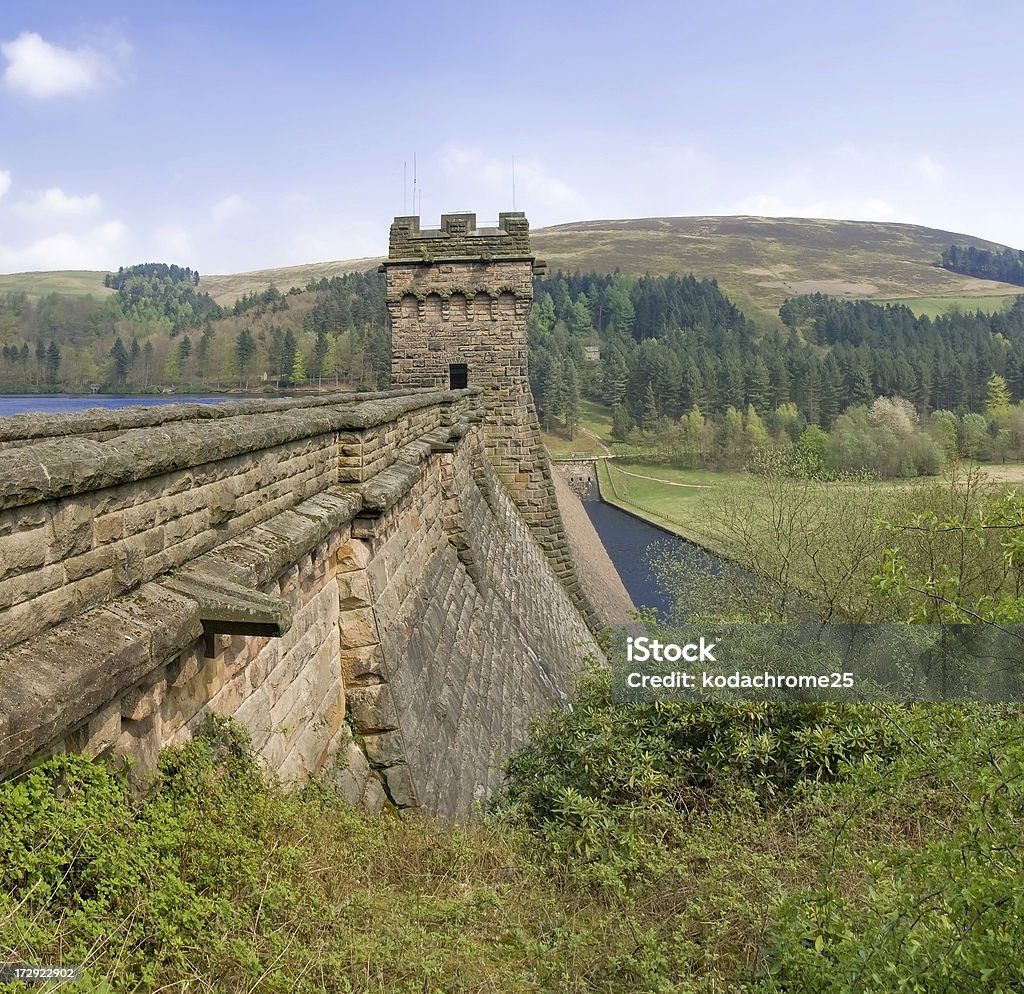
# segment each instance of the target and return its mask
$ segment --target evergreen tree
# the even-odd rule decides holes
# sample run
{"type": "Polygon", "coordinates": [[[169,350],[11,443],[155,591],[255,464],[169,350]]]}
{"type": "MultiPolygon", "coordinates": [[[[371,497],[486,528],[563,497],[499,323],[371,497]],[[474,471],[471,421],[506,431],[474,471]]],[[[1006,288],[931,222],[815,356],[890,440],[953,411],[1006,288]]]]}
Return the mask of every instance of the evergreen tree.
{"type": "Polygon", "coordinates": [[[574,439],[578,425],[580,404],[579,380],[575,364],[571,358],[566,358],[564,365],[564,380],[563,405],[564,425],[570,440],[574,439]]]}
{"type": "Polygon", "coordinates": [[[239,378],[239,385],[247,387],[252,364],[257,352],[257,345],[251,331],[247,328],[238,333],[235,344],[235,350],[236,366],[239,378]]]}
{"type": "Polygon", "coordinates": [[[56,383],[61,360],[61,351],[52,339],[47,349],[46,358],[47,382],[51,385],[56,383]]]}
{"type": "Polygon", "coordinates": [[[123,385],[127,376],[130,365],[130,357],[129,353],[120,337],[118,337],[110,351],[110,355],[113,359],[114,365],[114,372],[116,379],[119,384],[123,385]]]}
{"type": "Polygon", "coordinates": [[[641,428],[646,432],[654,432],[658,430],[660,419],[659,412],[657,403],[652,385],[648,383],[644,396],[643,403],[643,410],[641,422],[641,428]]]}

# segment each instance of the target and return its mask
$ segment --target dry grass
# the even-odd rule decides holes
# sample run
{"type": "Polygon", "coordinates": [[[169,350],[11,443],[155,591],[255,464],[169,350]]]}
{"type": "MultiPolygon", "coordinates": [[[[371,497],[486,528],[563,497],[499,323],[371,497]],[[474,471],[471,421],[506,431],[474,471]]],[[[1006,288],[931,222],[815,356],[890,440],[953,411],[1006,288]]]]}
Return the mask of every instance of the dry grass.
{"type": "Polygon", "coordinates": [[[723,289],[749,316],[771,323],[777,322],[777,310],[785,298],[796,292],[828,292],[880,298],[955,297],[961,301],[1021,292],[1010,285],[958,275],[934,266],[944,248],[953,243],[1000,248],[992,243],[963,234],[912,225],[812,219],[745,217],[692,217],[578,222],[534,231],[533,248],[553,269],[610,272],[617,268],[632,275],[694,272],[699,277],[716,278],[723,289]]]}

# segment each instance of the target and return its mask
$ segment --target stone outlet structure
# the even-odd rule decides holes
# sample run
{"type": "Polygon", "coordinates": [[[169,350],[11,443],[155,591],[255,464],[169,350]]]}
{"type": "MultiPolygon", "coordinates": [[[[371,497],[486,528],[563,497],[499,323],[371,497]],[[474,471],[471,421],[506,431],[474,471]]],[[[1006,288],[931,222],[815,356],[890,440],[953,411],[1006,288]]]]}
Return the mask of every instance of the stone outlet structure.
{"type": "Polygon", "coordinates": [[[496,294],[485,304],[474,295],[450,331],[432,322],[424,351],[439,355],[427,387],[448,386],[449,365],[469,365],[469,386],[328,397],[0,419],[0,776],[15,773],[38,756],[61,750],[135,757],[135,775],[146,776],[162,747],[183,743],[210,712],[232,716],[248,728],[267,769],[288,782],[323,772],[351,799],[377,811],[386,803],[458,817],[499,784],[503,759],[526,738],[531,716],[563,701],[584,658],[598,656],[561,532],[526,384],[525,343],[520,341],[529,300],[528,240],[522,215],[505,215],[495,246],[515,243],[513,264],[467,223],[460,237],[489,261],[451,263],[445,307],[428,292],[410,305],[405,288],[435,286],[434,263],[389,262],[389,302],[396,330],[396,368],[409,380],[416,365],[402,366],[417,348],[406,311],[419,323],[437,307],[451,315],[456,285],[470,292],[467,266],[496,294]],[[493,348],[473,347],[465,324],[478,307],[493,348]]]}
{"type": "Polygon", "coordinates": [[[562,526],[527,373],[527,320],[533,300],[533,276],[545,268],[530,254],[529,223],[522,212],[500,213],[497,228],[477,228],[474,213],[442,215],[440,229],[421,230],[418,217],[398,217],[391,226],[388,261],[383,266],[387,279],[386,299],[392,327],[392,387],[438,389],[482,386],[486,414],[484,430],[488,453],[500,478],[548,556],[560,580],[581,609],[595,622],[597,617],[582,591],[562,526]]]}

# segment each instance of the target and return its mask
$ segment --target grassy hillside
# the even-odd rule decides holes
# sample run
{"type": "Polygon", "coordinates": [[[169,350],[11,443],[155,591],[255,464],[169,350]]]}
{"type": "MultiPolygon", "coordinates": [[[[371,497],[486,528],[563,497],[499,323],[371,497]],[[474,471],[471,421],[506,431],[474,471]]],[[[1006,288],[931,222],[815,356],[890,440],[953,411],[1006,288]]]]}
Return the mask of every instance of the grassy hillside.
{"type": "Polygon", "coordinates": [[[8,292],[25,293],[32,297],[40,297],[55,293],[66,295],[100,297],[115,292],[103,286],[104,271],[54,271],[52,272],[34,272],[0,275],[0,294],[8,292]]]}
{"type": "Polygon", "coordinates": [[[948,298],[967,308],[971,298],[1012,296],[1020,292],[1020,287],[958,275],[934,266],[943,249],[954,243],[1001,249],[997,244],[963,234],[913,225],[813,219],[748,217],[691,217],[576,222],[533,231],[532,248],[554,269],[642,274],[663,275],[674,271],[717,279],[724,291],[754,320],[775,314],[786,296],[815,292],[871,299],[948,298]]]}
{"type": "Polygon", "coordinates": [[[362,272],[375,268],[383,261],[383,257],[368,257],[350,260],[313,263],[294,266],[263,269],[244,273],[221,275],[202,275],[200,289],[208,293],[218,303],[225,306],[230,305],[245,293],[262,290],[272,285],[284,292],[293,287],[304,288],[310,280],[318,280],[353,272],[362,272]]]}

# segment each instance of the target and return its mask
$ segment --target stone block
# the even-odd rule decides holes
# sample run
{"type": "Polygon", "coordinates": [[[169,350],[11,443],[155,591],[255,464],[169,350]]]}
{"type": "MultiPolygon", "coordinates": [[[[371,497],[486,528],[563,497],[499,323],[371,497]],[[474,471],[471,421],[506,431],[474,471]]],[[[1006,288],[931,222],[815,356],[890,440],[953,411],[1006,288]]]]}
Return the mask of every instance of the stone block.
{"type": "Polygon", "coordinates": [[[160,708],[167,690],[167,684],[165,680],[161,679],[154,682],[134,687],[121,697],[120,711],[122,718],[134,721],[139,721],[146,718],[160,708]]]}
{"type": "Polygon", "coordinates": [[[405,762],[407,758],[401,736],[399,732],[366,733],[363,738],[363,742],[368,762],[375,768],[389,767],[401,762],[405,762]]]}
{"type": "Polygon", "coordinates": [[[350,539],[337,551],[335,568],[339,573],[348,571],[365,569],[371,559],[371,553],[367,544],[357,539],[350,539]]]}
{"type": "Polygon", "coordinates": [[[400,763],[388,768],[384,774],[386,786],[386,791],[391,801],[399,808],[412,807],[419,805],[411,771],[408,765],[404,763],[400,763]]]}
{"type": "Polygon", "coordinates": [[[344,649],[373,645],[379,643],[379,638],[373,610],[368,608],[344,611],[339,618],[339,625],[340,645],[344,649]]]}
{"type": "Polygon", "coordinates": [[[28,531],[0,537],[0,579],[41,567],[45,561],[47,552],[46,543],[46,528],[39,527],[28,531]]]}
{"type": "Polygon", "coordinates": [[[383,651],[379,644],[342,649],[340,655],[341,673],[346,686],[353,686],[363,683],[384,682],[386,678],[386,669],[383,651]]]}
{"type": "Polygon", "coordinates": [[[390,690],[386,684],[372,686],[347,688],[346,698],[348,711],[356,727],[362,734],[366,734],[394,730],[398,728],[398,716],[390,690]]]}
{"type": "Polygon", "coordinates": [[[102,709],[89,719],[87,727],[87,737],[82,751],[89,758],[95,758],[115,748],[120,737],[122,716],[121,707],[118,702],[113,702],[102,709]]]}
{"type": "Polygon", "coordinates": [[[102,515],[93,519],[93,545],[98,546],[123,539],[125,535],[125,519],[122,511],[115,511],[108,514],[102,515]]]}
{"type": "Polygon", "coordinates": [[[154,712],[142,720],[136,721],[121,719],[121,731],[115,747],[116,754],[130,757],[134,761],[129,770],[129,783],[137,788],[145,785],[157,767],[160,752],[164,744],[163,740],[161,716],[159,712],[154,712]]]}
{"type": "Polygon", "coordinates": [[[53,562],[85,553],[92,547],[92,524],[95,511],[89,499],[85,498],[79,501],[67,500],[59,500],[53,503],[46,527],[45,545],[47,549],[47,562],[53,562]]]}
{"type": "Polygon", "coordinates": [[[168,687],[178,688],[187,684],[198,672],[202,664],[202,650],[198,647],[193,647],[179,655],[169,663],[166,669],[166,678],[168,687]]]}
{"type": "Polygon", "coordinates": [[[370,607],[372,600],[368,577],[365,571],[352,571],[338,576],[337,581],[339,596],[339,606],[342,611],[348,611],[353,609],[370,607]]]}

